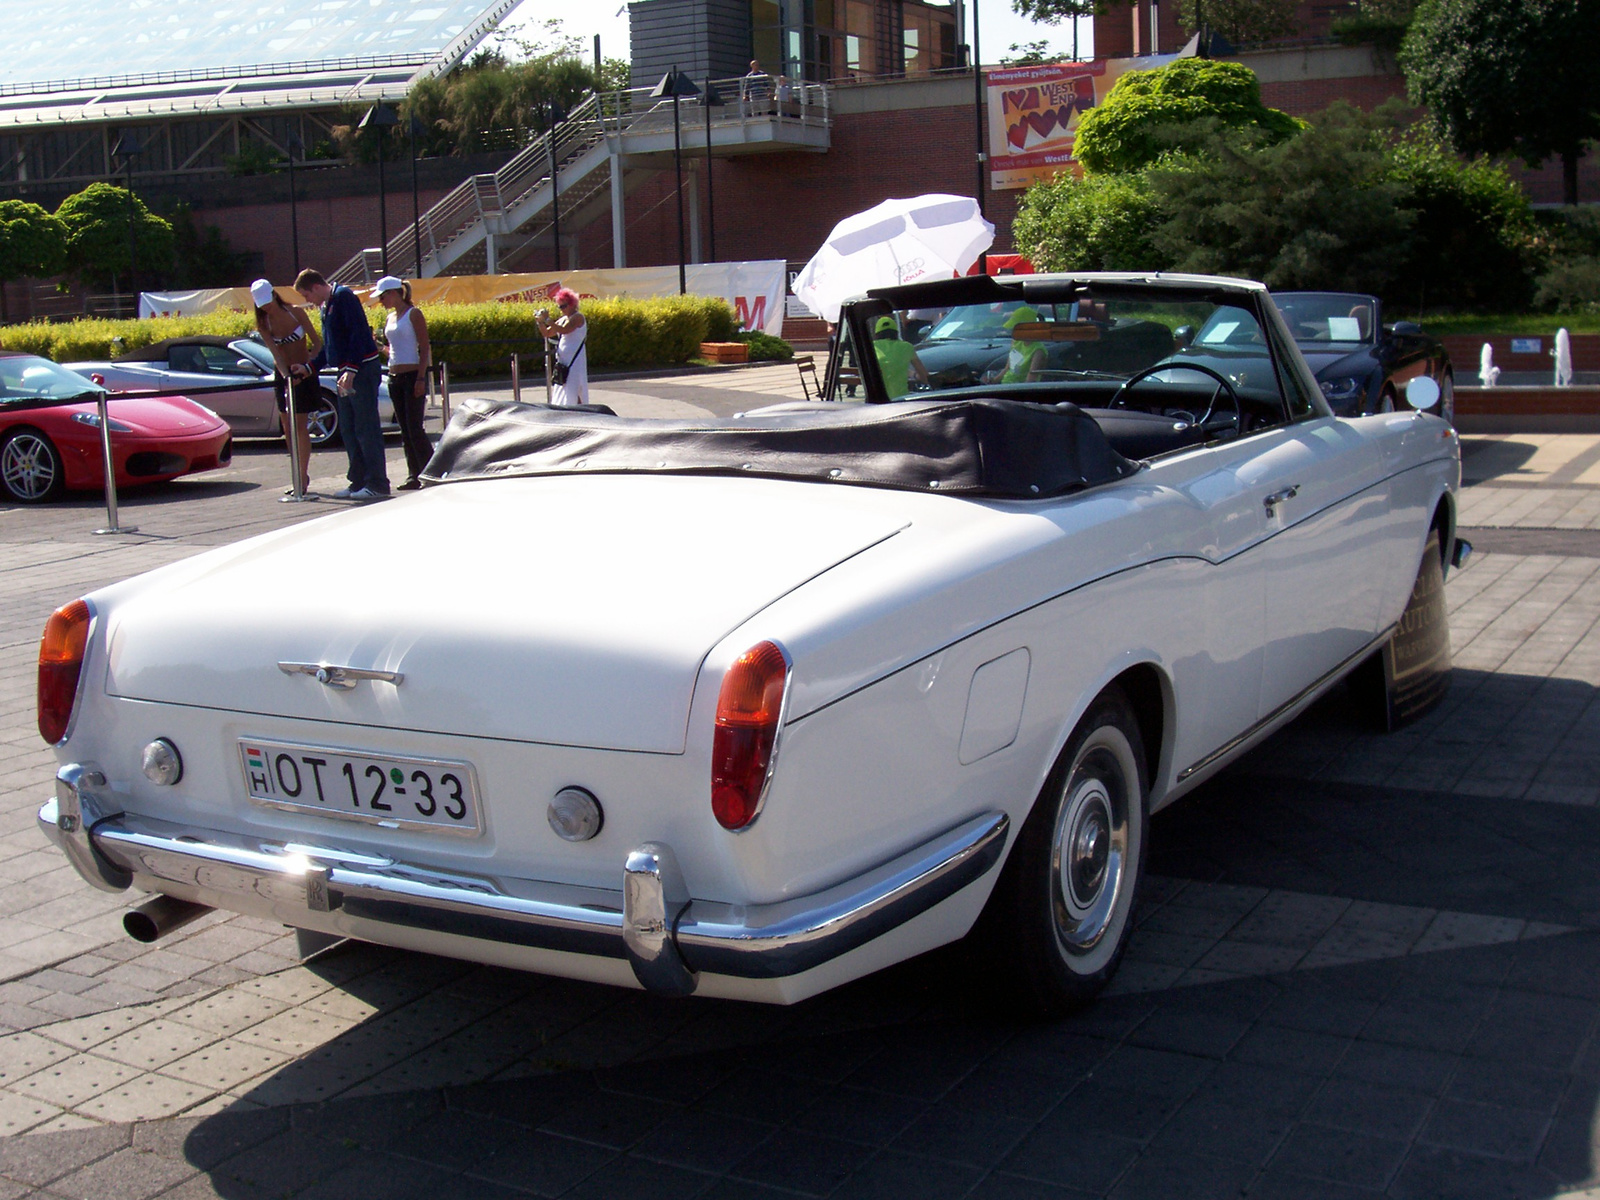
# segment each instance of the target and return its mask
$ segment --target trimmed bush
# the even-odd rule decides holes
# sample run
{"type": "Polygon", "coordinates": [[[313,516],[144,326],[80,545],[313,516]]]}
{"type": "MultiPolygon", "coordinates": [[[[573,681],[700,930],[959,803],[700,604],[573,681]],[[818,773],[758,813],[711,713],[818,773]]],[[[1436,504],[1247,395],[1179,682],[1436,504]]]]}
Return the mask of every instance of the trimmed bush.
{"type": "MultiPolygon", "coordinates": [[[[731,307],[721,298],[688,296],[641,300],[622,298],[590,299],[581,303],[589,328],[587,353],[591,367],[617,367],[656,363],[686,363],[698,353],[699,343],[717,336],[732,341],[736,322],[731,307]]],[[[103,359],[171,337],[194,335],[242,336],[255,330],[252,313],[221,310],[198,317],[133,320],[89,319],[65,323],[31,323],[0,328],[0,343],[5,349],[39,354],[59,362],[103,359]]],[[[539,357],[542,343],[533,315],[539,309],[553,312],[552,306],[518,302],[477,304],[433,305],[424,308],[436,361],[448,362],[454,374],[484,374],[506,369],[512,352],[539,357]]],[[[383,308],[373,307],[366,310],[376,330],[388,316],[383,308]]]]}
{"type": "Polygon", "coordinates": [[[761,331],[750,331],[734,335],[734,339],[745,343],[749,346],[748,361],[788,361],[794,358],[794,347],[783,339],[769,335],[761,331]]]}

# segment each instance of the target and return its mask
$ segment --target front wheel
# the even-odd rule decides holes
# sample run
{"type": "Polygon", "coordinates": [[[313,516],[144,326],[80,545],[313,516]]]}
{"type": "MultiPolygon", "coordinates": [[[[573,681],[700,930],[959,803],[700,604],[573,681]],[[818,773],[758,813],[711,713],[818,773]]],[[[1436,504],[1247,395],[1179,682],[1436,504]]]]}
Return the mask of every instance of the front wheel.
{"type": "Polygon", "coordinates": [[[307,421],[311,443],[315,448],[330,445],[337,441],[339,434],[338,415],[335,399],[332,393],[325,390],[319,394],[317,406],[307,414],[307,421]]]}
{"type": "Polygon", "coordinates": [[[1098,994],[1114,975],[1132,930],[1132,914],[1145,859],[1148,793],[1143,742],[1132,707],[1115,685],[1098,696],[1071,736],[1026,822],[975,934],[980,948],[1009,979],[1016,1000],[1027,1012],[1055,1016],[1084,1004],[1098,994]]]}
{"type": "Polygon", "coordinates": [[[65,488],[63,465],[59,454],[46,434],[34,429],[25,428],[13,431],[0,445],[0,481],[7,495],[14,501],[27,504],[43,502],[60,494],[65,488]]]}

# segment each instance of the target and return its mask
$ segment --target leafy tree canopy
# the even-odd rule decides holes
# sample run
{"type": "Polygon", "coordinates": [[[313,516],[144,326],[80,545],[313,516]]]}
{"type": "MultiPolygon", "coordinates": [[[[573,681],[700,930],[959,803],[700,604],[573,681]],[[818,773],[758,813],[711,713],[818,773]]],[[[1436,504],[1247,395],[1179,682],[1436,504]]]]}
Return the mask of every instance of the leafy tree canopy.
{"type": "Polygon", "coordinates": [[[1429,108],[1452,147],[1466,154],[1514,153],[1533,167],[1552,156],[1563,162],[1567,204],[1577,202],[1577,165],[1586,143],[1600,136],[1600,73],[1594,69],[1594,49],[1600,42],[1600,5],[1590,0],[1426,0],[1415,13],[1399,54],[1412,100],[1429,108]]]}
{"type": "Polygon", "coordinates": [[[171,269],[175,240],[171,224],[150,211],[141,199],[120,187],[106,183],[94,183],[62,201],[55,214],[66,227],[68,267],[90,283],[107,284],[130,268],[130,220],[136,232],[138,271],[142,281],[161,277],[171,269]]]}
{"type": "Polygon", "coordinates": [[[1153,244],[1152,234],[1162,215],[1142,173],[1077,177],[1063,172],[1055,180],[1034,186],[1027,193],[1012,225],[1014,242],[1034,264],[1053,271],[1150,270],[1164,265],[1153,244]]]}
{"type": "Polygon", "coordinates": [[[60,219],[39,205],[15,199],[0,201],[0,281],[58,274],[66,268],[67,229],[60,219]]]}
{"type": "Polygon", "coordinates": [[[1061,56],[1051,49],[1047,40],[1041,39],[1026,43],[1012,43],[1007,53],[1000,61],[1002,66],[1025,66],[1046,64],[1054,62],[1061,56]]]}
{"type": "Polygon", "coordinates": [[[1197,139],[1219,128],[1238,131],[1261,143],[1281,142],[1301,129],[1301,123],[1281,111],[1266,107],[1261,100],[1259,82],[1253,71],[1241,64],[1188,58],[1154,70],[1125,72],[1115,83],[1104,103],[1086,113],[1079,123],[1074,154],[1090,173],[1123,172],[1141,169],[1171,151],[1194,148],[1197,139]]]}
{"type": "Polygon", "coordinates": [[[1203,22],[1206,29],[1236,45],[1262,43],[1285,37],[1295,31],[1298,12],[1297,0],[1179,0],[1179,25],[1192,32],[1197,31],[1203,22]]]}

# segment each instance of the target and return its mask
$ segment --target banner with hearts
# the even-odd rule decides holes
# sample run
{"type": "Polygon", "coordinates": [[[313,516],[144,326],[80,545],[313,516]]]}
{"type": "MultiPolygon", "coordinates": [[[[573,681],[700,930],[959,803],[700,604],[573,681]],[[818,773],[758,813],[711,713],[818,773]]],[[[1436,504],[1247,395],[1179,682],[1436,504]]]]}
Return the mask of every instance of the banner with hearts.
{"type": "Polygon", "coordinates": [[[986,70],[989,167],[989,187],[996,190],[1023,188],[1051,178],[1063,170],[1077,170],[1072,151],[1078,120],[1103,99],[1116,79],[1127,69],[1147,69],[1171,61],[1176,55],[1145,58],[1069,62],[986,70]]]}

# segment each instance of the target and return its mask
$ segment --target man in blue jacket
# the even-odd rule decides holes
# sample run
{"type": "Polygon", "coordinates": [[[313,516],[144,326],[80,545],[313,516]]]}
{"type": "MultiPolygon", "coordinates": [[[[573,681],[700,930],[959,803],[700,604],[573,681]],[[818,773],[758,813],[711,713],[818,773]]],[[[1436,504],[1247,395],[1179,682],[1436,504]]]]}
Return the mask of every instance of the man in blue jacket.
{"type": "Polygon", "coordinates": [[[348,486],[332,496],[364,502],[386,498],[391,494],[378,411],[378,393],[383,367],[362,303],[354,291],[345,285],[330,286],[322,274],[307,268],[298,274],[294,288],[308,303],[320,305],[323,325],[324,352],[329,365],[339,370],[336,404],[339,426],[349,461],[348,486]]]}

